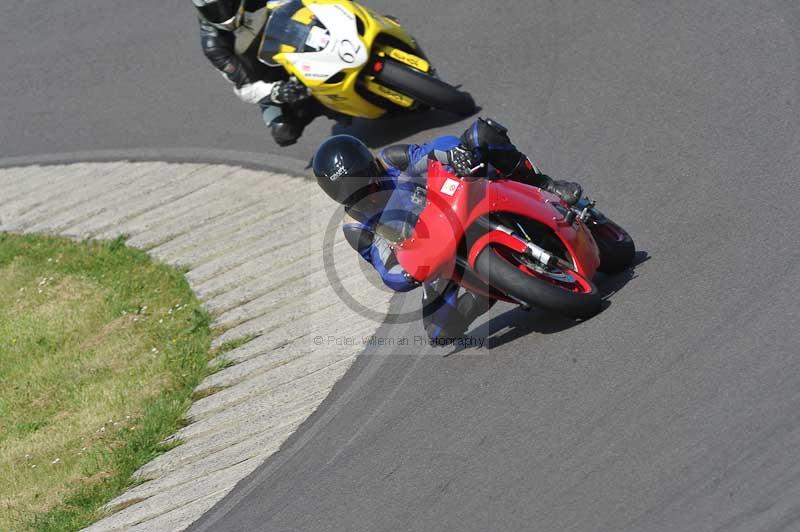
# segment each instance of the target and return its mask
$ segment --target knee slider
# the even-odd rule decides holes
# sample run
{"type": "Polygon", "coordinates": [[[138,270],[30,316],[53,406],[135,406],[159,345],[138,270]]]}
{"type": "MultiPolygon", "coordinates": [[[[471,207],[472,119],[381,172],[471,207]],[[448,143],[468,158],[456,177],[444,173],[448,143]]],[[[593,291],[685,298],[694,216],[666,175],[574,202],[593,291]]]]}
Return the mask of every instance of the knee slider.
{"type": "Polygon", "coordinates": [[[302,133],[302,129],[298,128],[291,124],[284,122],[279,118],[272,122],[270,126],[273,138],[279,146],[287,146],[296,143],[302,133]]]}
{"type": "Polygon", "coordinates": [[[359,224],[347,224],[342,227],[344,233],[345,239],[353,249],[360,253],[371,245],[373,240],[373,233],[365,229],[359,224]]]}

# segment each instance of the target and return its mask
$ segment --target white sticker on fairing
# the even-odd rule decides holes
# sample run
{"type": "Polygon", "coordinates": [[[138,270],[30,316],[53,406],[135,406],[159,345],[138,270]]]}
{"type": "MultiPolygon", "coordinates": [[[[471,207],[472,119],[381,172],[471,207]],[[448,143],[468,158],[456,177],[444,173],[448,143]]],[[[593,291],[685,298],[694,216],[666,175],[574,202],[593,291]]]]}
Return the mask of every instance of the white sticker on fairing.
{"type": "Polygon", "coordinates": [[[321,33],[309,34],[309,39],[319,46],[324,44],[324,48],[314,52],[297,52],[285,54],[286,59],[300,71],[300,76],[310,80],[326,80],[344,69],[354,69],[363,65],[368,60],[368,50],[358,34],[355,15],[336,4],[318,4],[310,3],[306,5],[314,14],[317,19],[327,30],[324,39],[321,33]]]}
{"type": "Polygon", "coordinates": [[[459,185],[459,181],[452,179],[448,178],[445,182],[441,188],[441,192],[449,196],[454,196],[455,193],[459,185]]]}
{"type": "Polygon", "coordinates": [[[317,26],[313,26],[310,31],[305,44],[317,50],[322,50],[327,47],[330,41],[330,36],[326,30],[317,26]]]}

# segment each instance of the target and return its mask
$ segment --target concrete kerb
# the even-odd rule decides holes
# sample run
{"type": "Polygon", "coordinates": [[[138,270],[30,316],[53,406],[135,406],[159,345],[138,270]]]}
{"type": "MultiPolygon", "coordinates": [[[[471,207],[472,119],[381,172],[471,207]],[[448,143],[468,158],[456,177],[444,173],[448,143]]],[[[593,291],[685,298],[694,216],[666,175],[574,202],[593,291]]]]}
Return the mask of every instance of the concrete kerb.
{"type": "Polygon", "coordinates": [[[186,147],[188,148],[153,148],[85,151],[0,158],[0,169],[33,165],[46,166],[96,162],[114,163],[127,161],[132,162],[202,163],[236,166],[248,169],[271,171],[311,179],[310,162],[286,156],[231,150],[212,150],[186,147]]]}
{"type": "MultiPolygon", "coordinates": [[[[309,265],[298,279],[303,292],[256,280],[252,271],[278,265],[278,272],[286,272],[280,258],[271,261],[256,253],[253,257],[236,249],[250,242],[245,238],[223,254],[242,255],[231,263],[237,270],[216,266],[213,257],[200,258],[182,235],[192,233],[201,238],[205,227],[225,235],[251,220],[262,223],[269,210],[259,219],[257,209],[242,217],[236,209],[222,210],[207,221],[204,214],[180,214],[192,228],[189,233],[179,233],[153,223],[142,223],[140,209],[155,212],[162,226],[184,196],[174,191],[160,199],[147,192],[134,197],[114,189],[121,180],[129,190],[136,184],[128,178],[126,162],[152,162],[167,181],[182,171],[181,164],[219,166],[220,179],[208,182],[225,194],[239,195],[252,189],[253,198],[297,201],[297,195],[287,196],[296,186],[264,186],[247,171],[264,171],[277,184],[286,184],[285,179],[309,178],[305,163],[294,159],[231,151],[184,149],[83,152],[0,159],[0,179],[6,192],[26,206],[24,210],[10,209],[0,229],[62,233],[66,228],[53,220],[64,218],[64,209],[75,210],[82,225],[107,229],[86,233],[93,238],[109,238],[122,233],[146,242],[165,239],[164,248],[172,250],[165,262],[201,268],[186,275],[194,289],[208,282],[203,301],[216,296],[229,303],[215,312],[219,318],[225,311],[233,322],[246,320],[223,335],[230,340],[252,328],[260,333],[218,359],[234,364],[207,378],[197,391],[214,393],[198,400],[187,414],[191,423],[168,439],[184,443],[141,468],[135,477],[146,481],[108,504],[111,511],[120,504],[125,508],[92,525],[89,530],[182,530],[270,456],[313,413],[363,349],[356,347],[315,349],[307,336],[318,327],[292,298],[293,293],[308,293],[318,305],[312,314],[329,324],[347,319],[340,310],[326,319],[321,315],[339,307],[327,304],[327,279],[309,265]],[[61,194],[94,179],[92,171],[83,165],[98,163],[98,194],[61,194]],[[194,484],[191,495],[184,493],[177,507],[172,496],[180,486],[194,484]],[[14,218],[20,215],[37,223],[19,225],[14,218]],[[238,460],[231,448],[239,448],[247,455],[238,460]],[[244,170],[226,174],[231,165],[244,170]],[[281,318],[272,324],[268,321],[272,314],[281,318]],[[40,201],[46,185],[48,201],[40,201]]],[[[354,292],[371,298],[380,308],[389,307],[389,295],[355,280],[354,292]]],[[[327,199],[307,179],[303,179],[311,209],[323,209],[327,199]]],[[[324,215],[308,219],[311,238],[303,238],[302,245],[314,249],[314,236],[328,221],[324,215]]],[[[369,335],[381,324],[357,319],[347,326],[352,334],[369,335]]],[[[334,248],[342,260],[359,259],[339,241],[334,248]]],[[[174,180],[175,187],[190,189],[198,185],[190,180],[174,180]]],[[[356,270],[351,264],[344,277],[345,284],[356,270]]],[[[195,199],[213,201],[213,193],[195,199]]]]}

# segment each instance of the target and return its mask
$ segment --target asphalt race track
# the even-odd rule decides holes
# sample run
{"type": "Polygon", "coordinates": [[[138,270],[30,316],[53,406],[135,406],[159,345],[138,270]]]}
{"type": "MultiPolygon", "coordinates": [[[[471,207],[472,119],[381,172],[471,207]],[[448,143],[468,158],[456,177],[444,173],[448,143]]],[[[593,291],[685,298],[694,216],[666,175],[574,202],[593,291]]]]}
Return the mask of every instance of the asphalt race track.
{"type": "MultiPolygon", "coordinates": [[[[600,282],[610,299],[606,311],[581,325],[500,304],[468,333],[486,344],[461,350],[413,347],[414,337],[424,334],[419,323],[384,325],[377,335],[388,340],[410,338],[412,346],[369,347],[324,405],[278,453],[192,528],[211,531],[500,531],[800,531],[800,244],[796,202],[800,196],[799,5],[796,1],[488,2],[408,2],[369,0],[369,5],[399,17],[421,42],[445,79],[462,82],[488,114],[507,124],[519,146],[552,175],[580,179],[603,211],[629,229],[641,251],[634,271],[600,282]]],[[[189,1],[133,2],[31,0],[3,7],[0,19],[0,153],[1,157],[107,149],[183,147],[277,153],[253,109],[241,104],[201,55],[189,1]]],[[[446,116],[436,115],[424,124],[411,119],[355,128],[374,145],[461,130],[466,121],[448,126],[446,116]]],[[[333,125],[323,119],[314,124],[299,144],[279,153],[307,159],[333,125]]],[[[420,303],[418,292],[394,300],[395,309],[412,310],[420,303]]]]}

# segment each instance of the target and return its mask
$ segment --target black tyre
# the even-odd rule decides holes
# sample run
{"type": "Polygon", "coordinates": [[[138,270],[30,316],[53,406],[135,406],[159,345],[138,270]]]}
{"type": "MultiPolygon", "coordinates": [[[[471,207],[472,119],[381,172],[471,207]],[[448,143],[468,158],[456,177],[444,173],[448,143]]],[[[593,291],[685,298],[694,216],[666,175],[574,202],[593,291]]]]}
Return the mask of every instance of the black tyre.
{"type": "Polygon", "coordinates": [[[476,261],[475,268],[479,275],[490,285],[514,299],[572,318],[589,318],[601,310],[602,300],[595,285],[589,280],[571,270],[550,270],[545,272],[532,265],[522,256],[506,248],[489,246],[481,252],[476,261]]]}
{"type": "Polygon", "coordinates": [[[604,218],[601,222],[590,223],[589,228],[599,248],[601,262],[598,270],[604,273],[611,274],[618,273],[624,270],[633,263],[636,251],[634,241],[626,231],[608,218],[604,218]]]}
{"type": "Polygon", "coordinates": [[[386,60],[383,68],[380,73],[376,75],[376,80],[381,83],[426,105],[462,116],[472,115],[476,110],[475,103],[471,95],[456,88],[433,76],[411,68],[396,61],[386,60]]]}

